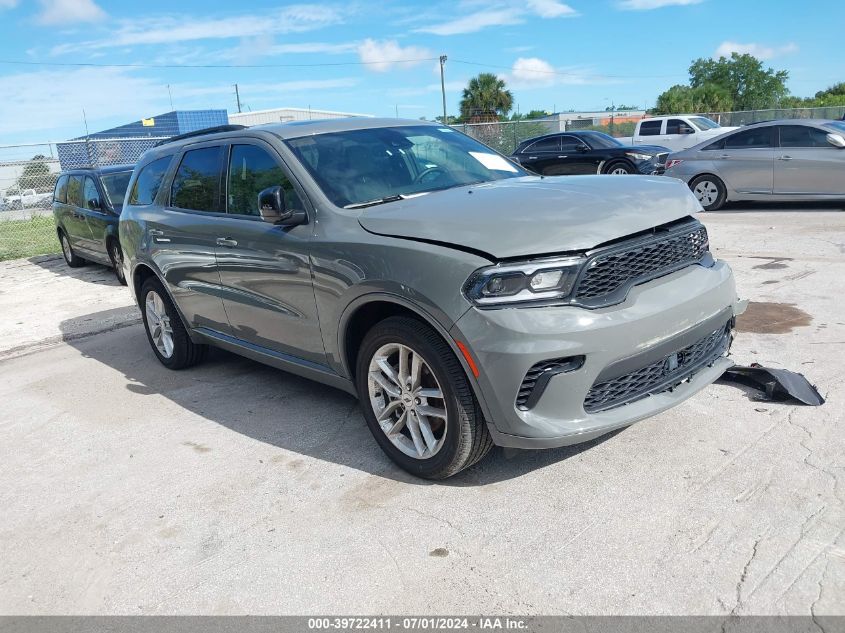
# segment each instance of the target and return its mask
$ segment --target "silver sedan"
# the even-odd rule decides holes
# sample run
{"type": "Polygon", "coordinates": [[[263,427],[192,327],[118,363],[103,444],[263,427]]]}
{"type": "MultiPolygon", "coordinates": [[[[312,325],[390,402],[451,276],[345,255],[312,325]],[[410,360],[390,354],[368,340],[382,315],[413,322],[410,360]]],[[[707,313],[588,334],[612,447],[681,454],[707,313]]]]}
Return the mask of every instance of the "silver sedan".
{"type": "Polygon", "coordinates": [[[728,201],[811,201],[845,199],[845,122],[822,120],[779,120],[749,125],[669,156],[665,174],[686,181],[704,209],[708,211],[719,209],[728,201]]]}

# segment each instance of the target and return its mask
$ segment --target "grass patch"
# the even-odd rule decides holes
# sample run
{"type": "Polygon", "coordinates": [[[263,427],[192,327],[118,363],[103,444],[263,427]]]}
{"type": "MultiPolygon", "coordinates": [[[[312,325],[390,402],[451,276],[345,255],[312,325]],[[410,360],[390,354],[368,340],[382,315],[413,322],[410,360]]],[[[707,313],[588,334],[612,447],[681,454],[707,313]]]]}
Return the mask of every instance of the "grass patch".
{"type": "Polygon", "coordinates": [[[60,252],[60,245],[57,238],[55,221],[52,216],[37,216],[27,220],[0,220],[0,261],[6,260],[60,252]]]}

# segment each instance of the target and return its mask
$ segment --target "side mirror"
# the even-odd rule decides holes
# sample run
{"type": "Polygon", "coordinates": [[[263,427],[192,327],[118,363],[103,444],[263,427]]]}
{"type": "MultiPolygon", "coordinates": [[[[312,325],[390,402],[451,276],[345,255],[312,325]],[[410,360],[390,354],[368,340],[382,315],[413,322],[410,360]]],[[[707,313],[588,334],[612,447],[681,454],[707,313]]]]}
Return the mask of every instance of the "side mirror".
{"type": "Polygon", "coordinates": [[[842,135],[833,133],[828,133],[826,138],[829,143],[835,147],[840,148],[845,148],[845,139],[842,135]]]}
{"type": "Polygon", "coordinates": [[[273,224],[287,226],[292,226],[304,223],[306,219],[305,211],[286,209],[284,199],[284,189],[280,186],[274,186],[263,190],[258,195],[258,206],[260,217],[266,222],[273,224]]]}
{"type": "Polygon", "coordinates": [[[576,147],[577,151],[581,153],[585,153],[589,151],[591,149],[585,144],[581,144],[576,147]]]}
{"type": "Polygon", "coordinates": [[[682,126],[680,129],[681,134],[693,134],[694,132],[695,131],[691,128],[686,126],[682,126]]]}
{"type": "Polygon", "coordinates": [[[88,208],[94,210],[101,210],[102,206],[100,200],[96,199],[88,199],[87,204],[88,208]]]}

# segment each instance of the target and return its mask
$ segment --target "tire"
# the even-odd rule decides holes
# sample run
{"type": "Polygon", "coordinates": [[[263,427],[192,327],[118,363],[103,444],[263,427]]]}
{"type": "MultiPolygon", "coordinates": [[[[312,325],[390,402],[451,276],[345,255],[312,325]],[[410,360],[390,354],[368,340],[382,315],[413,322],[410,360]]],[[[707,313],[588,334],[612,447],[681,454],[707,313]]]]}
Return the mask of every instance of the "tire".
{"type": "Polygon", "coordinates": [[[627,175],[636,174],[637,170],[629,164],[623,161],[615,161],[617,162],[612,162],[604,169],[604,174],[611,175],[627,175]]]}
{"type": "Polygon", "coordinates": [[[116,277],[120,284],[126,286],[127,283],[123,266],[123,256],[121,247],[119,243],[115,238],[109,241],[107,249],[110,260],[116,277]]]}
{"type": "Polygon", "coordinates": [[[413,475],[427,479],[445,479],[478,462],[489,452],[493,445],[487,426],[464,371],[452,350],[434,330],[416,319],[405,317],[391,317],[376,324],[365,336],[358,352],[356,367],[356,386],[367,424],[380,447],[396,464],[413,475]],[[371,374],[371,368],[384,366],[378,364],[381,358],[395,370],[403,347],[411,352],[405,367],[414,366],[413,355],[418,356],[420,369],[418,384],[401,390],[379,368],[371,374]],[[380,424],[377,414],[388,412],[393,403],[399,403],[380,424]],[[389,437],[388,431],[398,427],[398,431],[389,437]],[[394,395],[389,395],[385,386],[394,391],[394,395]]]}
{"type": "Polygon", "coordinates": [[[139,297],[143,321],[148,340],[159,361],[167,368],[177,370],[194,366],[203,360],[207,354],[207,346],[192,342],[178,312],[158,279],[152,276],[143,283],[139,297]],[[170,344],[166,343],[169,334],[170,344]]]}
{"type": "Polygon", "coordinates": [[[71,268],[76,268],[84,266],[88,261],[76,255],[64,230],[59,230],[59,239],[63,256],[67,264],[71,268]]]}
{"type": "Polygon", "coordinates": [[[705,211],[714,211],[719,209],[726,203],[726,188],[723,182],[718,177],[709,174],[698,176],[689,183],[689,187],[702,206],[705,211]]]}

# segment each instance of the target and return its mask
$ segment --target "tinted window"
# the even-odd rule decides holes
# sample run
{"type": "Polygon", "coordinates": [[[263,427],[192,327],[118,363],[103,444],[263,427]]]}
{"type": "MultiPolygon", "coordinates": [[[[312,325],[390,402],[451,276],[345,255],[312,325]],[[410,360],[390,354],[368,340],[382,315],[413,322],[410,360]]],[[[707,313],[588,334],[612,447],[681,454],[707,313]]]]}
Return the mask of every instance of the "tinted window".
{"type": "Polygon", "coordinates": [[[83,184],[81,176],[70,176],[68,182],[67,199],[67,203],[74,206],[79,207],[83,207],[83,184]]]}
{"type": "Polygon", "coordinates": [[[152,204],[156,197],[168,168],[172,158],[172,155],[155,160],[142,168],[135,181],[129,200],[130,204],[137,205],[147,205],[152,204]]]}
{"type": "Polygon", "coordinates": [[[84,208],[90,210],[98,210],[102,208],[99,191],[94,181],[91,177],[85,177],[83,188],[83,196],[84,208]]]}
{"type": "Polygon", "coordinates": [[[807,126],[789,125],[785,126],[780,126],[780,147],[803,148],[823,147],[830,148],[834,147],[827,142],[827,132],[819,129],[807,126]]]}
{"type": "Polygon", "coordinates": [[[201,211],[222,211],[220,201],[220,187],[223,146],[218,146],[187,151],[184,156],[173,181],[171,192],[171,205],[180,208],[201,211]]]}
{"type": "Polygon", "coordinates": [[[129,182],[131,176],[131,172],[121,172],[117,173],[105,174],[101,176],[101,180],[106,191],[107,196],[113,205],[122,205],[129,182]]]}
{"type": "Polygon", "coordinates": [[[646,121],[641,123],[639,135],[644,136],[659,135],[661,132],[662,121],[658,120],[654,121],[646,121]]]}
{"type": "Polygon", "coordinates": [[[530,145],[523,151],[530,152],[555,152],[560,151],[560,137],[553,137],[539,140],[530,145]]]}
{"type": "Polygon", "coordinates": [[[54,201],[61,203],[67,203],[68,181],[68,175],[62,175],[57,182],[54,194],[54,201]]]}
{"type": "Polygon", "coordinates": [[[774,127],[760,127],[739,132],[728,137],[724,141],[724,149],[748,149],[769,148],[773,148],[773,135],[774,127]]]}
{"type": "Polygon", "coordinates": [[[571,152],[575,151],[579,146],[586,145],[582,139],[569,135],[565,135],[560,137],[561,143],[561,150],[567,152],[571,152]]]}
{"type": "Polygon", "coordinates": [[[720,127],[719,124],[706,117],[691,117],[690,120],[694,126],[702,130],[714,129],[720,127]]]}
{"type": "Polygon", "coordinates": [[[236,145],[232,147],[229,166],[228,183],[228,213],[259,216],[258,205],[258,194],[264,189],[275,186],[281,186],[285,193],[285,208],[301,210],[304,208],[293,186],[276,161],[269,153],[260,147],[248,145],[236,145]]]}
{"type": "Polygon", "coordinates": [[[694,131],[685,121],[678,119],[669,119],[667,122],[666,134],[686,134],[694,131]]]}

